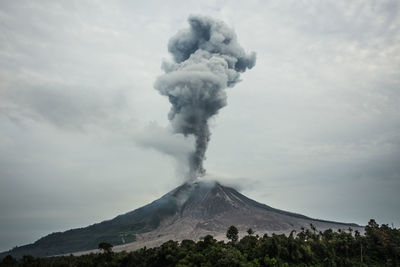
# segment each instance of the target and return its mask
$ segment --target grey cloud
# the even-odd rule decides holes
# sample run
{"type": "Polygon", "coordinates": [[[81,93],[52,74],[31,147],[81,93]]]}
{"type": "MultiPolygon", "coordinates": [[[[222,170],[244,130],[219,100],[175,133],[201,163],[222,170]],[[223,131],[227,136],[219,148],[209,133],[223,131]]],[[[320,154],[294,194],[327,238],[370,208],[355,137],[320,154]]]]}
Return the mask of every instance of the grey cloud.
{"type": "Polygon", "coordinates": [[[193,54],[198,50],[206,51],[212,54],[218,54],[224,58],[228,64],[229,68],[238,71],[243,72],[248,68],[252,68],[255,64],[256,57],[254,52],[248,55],[246,55],[242,47],[238,44],[236,34],[226,25],[222,21],[217,21],[209,17],[199,16],[190,16],[188,20],[191,27],[190,29],[181,31],[170,40],[168,46],[168,50],[173,56],[176,62],[180,63],[187,60],[193,54]]]}
{"type": "MultiPolygon", "coordinates": [[[[229,104],[214,122],[211,118],[212,136],[204,165],[208,175],[227,184],[231,180],[243,184],[246,195],[274,207],[306,214],[313,217],[365,224],[371,218],[376,218],[378,222],[399,224],[399,182],[400,82],[399,77],[400,31],[399,0],[368,1],[346,0],[302,2],[298,1],[240,1],[225,3],[218,1],[172,1],[162,6],[156,1],[35,1],[16,1],[2,0],[0,4],[0,141],[0,251],[31,242],[50,232],[85,226],[137,208],[161,196],[181,182],[174,169],[174,155],[185,152],[184,147],[193,149],[194,139],[182,147],[170,140],[170,131],[161,129],[146,147],[163,146],[170,156],[135,146],[136,131],[151,121],[167,126],[170,103],[151,87],[159,71],[160,58],[166,55],[165,46],[190,13],[208,14],[234,27],[243,47],[257,51],[257,67],[246,73],[246,77],[229,92],[229,104]],[[58,106],[57,114],[48,114],[58,106]],[[249,189],[249,178],[255,181],[249,189]],[[118,122],[118,127],[109,127],[118,122]]],[[[163,65],[173,81],[178,64],[174,61],[163,65]]],[[[234,69],[225,79],[235,81],[235,73],[242,74],[234,69]]]]}
{"type": "Polygon", "coordinates": [[[142,147],[154,149],[160,152],[173,157],[176,161],[177,165],[177,174],[183,178],[187,177],[190,171],[188,168],[189,164],[188,160],[190,156],[194,151],[194,140],[190,137],[185,137],[181,134],[177,133],[173,133],[172,128],[164,128],[160,126],[156,123],[152,123],[134,135],[134,139],[137,144],[142,147]]]}
{"type": "Polygon", "coordinates": [[[188,20],[191,28],[179,32],[169,41],[168,50],[173,56],[175,62],[164,63],[163,68],[166,74],[158,78],[154,87],[163,95],[167,96],[172,106],[169,115],[174,131],[186,135],[194,135],[196,140],[196,150],[189,157],[190,173],[189,179],[194,179],[205,174],[203,163],[208,143],[211,135],[208,123],[209,118],[217,114],[219,110],[227,104],[225,88],[234,86],[239,80],[239,72],[243,72],[248,68],[252,68],[255,64],[255,52],[247,55],[237,41],[235,33],[222,22],[204,16],[190,16],[188,20]]]}
{"type": "Polygon", "coordinates": [[[112,119],[116,120],[117,114],[124,109],[126,103],[124,99],[125,90],[120,90],[107,94],[86,87],[77,88],[73,86],[69,87],[65,85],[57,84],[51,84],[35,85],[35,81],[31,80],[32,85],[27,83],[22,85],[12,84],[9,89],[0,92],[1,99],[0,102],[0,113],[16,121],[22,118],[30,117],[30,118],[38,121],[43,120],[59,127],[73,129],[83,129],[90,125],[103,124],[112,119]]]}

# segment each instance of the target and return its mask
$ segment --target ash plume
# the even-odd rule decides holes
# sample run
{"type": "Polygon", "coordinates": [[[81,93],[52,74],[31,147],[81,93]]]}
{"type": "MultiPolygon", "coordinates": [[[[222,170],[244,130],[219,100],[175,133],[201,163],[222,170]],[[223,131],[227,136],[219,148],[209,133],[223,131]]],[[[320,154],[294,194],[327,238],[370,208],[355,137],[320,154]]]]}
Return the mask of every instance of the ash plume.
{"type": "Polygon", "coordinates": [[[173,57],[173,62],[163,62],[162,69],[166,72],[156,80],[154,87],[163,95],[167,96],[172,105],[169,115],[169,119],[175,132],[187,136],[192,134],[195,138],[195,151],[189,155],[189,163],[190,173],[188,179],[193,180],[205,174],[203,162],[210,137],[210,131],[208,123],[209,118],[217,114],[219,110],[227,104],[225,88],[234,86],[240,79],[240,73],[252,68],[255,64],[256,56],[254,52],[247,54],[237,41],[235,32],[221,21],[215,20],[209,17],[199,16],[190,16],[188,20],[190,27],[179,32],[169,40],[168,49],[173,57]]]}

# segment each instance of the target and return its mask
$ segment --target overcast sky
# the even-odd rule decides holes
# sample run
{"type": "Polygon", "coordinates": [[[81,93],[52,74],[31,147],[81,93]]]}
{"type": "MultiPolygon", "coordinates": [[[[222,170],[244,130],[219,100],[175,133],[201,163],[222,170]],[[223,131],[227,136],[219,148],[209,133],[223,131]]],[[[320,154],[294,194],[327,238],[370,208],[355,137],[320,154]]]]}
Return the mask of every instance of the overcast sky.
{"type": "Polygon", "coordinates": [[[4,1],[0,1],[0,251],[32,242],[49,233],[84,226],[117,216],[151,202],[183,182],[177,158],[188,149],[187,143],[167,135],[169,102],[153,88],[156,78],[162,74],[161,61],[170,57],[167,50],[168,39],[182,29],[188,27],[187,19],[190,14],[208,15],[223,21],[235,30],[240,44],[248,52],[257,51],[257,65],[242,75],[242,82],[227,90],[228,104],[211,122],[211,139],[204,164],[209,176],[240,189],[245,195],[273,207],[303,214],[315,218],[364,224],[372,217],[379,222],[400,226],[400,29],[399,1],[228,1],[150,1],[4,1]],[[147,144],[154,142],[164,146],[167,153],[161,153],[147,144]]]}

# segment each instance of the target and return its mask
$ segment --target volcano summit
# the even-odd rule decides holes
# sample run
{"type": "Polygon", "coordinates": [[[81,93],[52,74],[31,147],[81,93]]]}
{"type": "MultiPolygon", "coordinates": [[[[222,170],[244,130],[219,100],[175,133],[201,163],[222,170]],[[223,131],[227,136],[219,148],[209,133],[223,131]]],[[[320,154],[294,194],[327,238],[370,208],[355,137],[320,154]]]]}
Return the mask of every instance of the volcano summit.
{"type": "Polygon", "coordinates": [[[307,228],[312,224],[319,230],[324,230],[330,228],[334,230],[351,228],[357,230],[363,231],[362,227],[356,224],[343,223],[314,219],[302,215],[273,208],[255,201],[241,194],[233,188],[224,186],[216,182],[193,182],[183,184],[151,203],[147,205],[109,220],[83,228],[74,229],[60,233],[53,233],[40,239],[35,243],[15,248],[8,252],[1,253],[0,257],[10,254],[15,257],[30,254],[36,256],[46,256],[86,251],[96,249],[100,242],[108,242],[114,245],[114,251],[134,250],[145,246],[149,247],[159,245],[168,240],[179,240],[189,239],[196,240],[209,234],[218,239],[224,239],[226,231],[230,225],[234,225],[243,233],[250,227],[260,235],[267,233],[288,233],[293,230],[299,230],[303,227],[307,228]]]}

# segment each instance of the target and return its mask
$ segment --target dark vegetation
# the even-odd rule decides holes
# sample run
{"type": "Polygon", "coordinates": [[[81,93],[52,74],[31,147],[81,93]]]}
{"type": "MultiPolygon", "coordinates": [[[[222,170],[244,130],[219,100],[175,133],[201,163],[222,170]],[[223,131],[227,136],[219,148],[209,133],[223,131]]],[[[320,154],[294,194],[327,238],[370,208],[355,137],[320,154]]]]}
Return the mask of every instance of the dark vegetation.
{"type": "Polygon", "coordinates": [[[238,266],[400,266],[400,230],[384,224],[380,226],[372,219],[365,228],[365,234],[362,235],[358,232],[351,229],[334,232],[330,229],[320,233],[312,224],[310,229],[304,229],[296,234],[294,230],[287,236],[282,234],[270,236],[266,234],[261,237],[249,229],[246,236],[239,240],[236,227],[232,226],[226,231],[230,242],[217,241],[211,235],[206,236],[200,241],[185,240],[181,242],[169,241],[158,247],[149,249],[145,248],[132,252],[113,253],[111,244],[105,242],[98,245],[105,252],[98,254],[90,254],[76,257],[70,256],[43,258],[36,258],[25,255],[18,261],[9,256],[3,259],[0,266],[227,266],[231,267],[238,266]]]}
{"type": "Polygon", "coordinates": [[[98,249],[102,250],[105,253],[110,253],[112,252],[112,248],[113,246],[109,243],[105,242],[101,242],[98,246],[98,249]]]}

